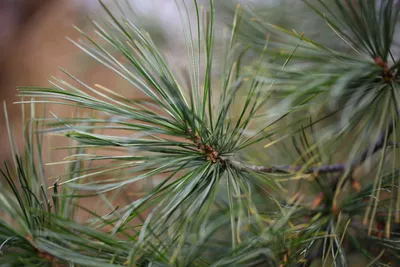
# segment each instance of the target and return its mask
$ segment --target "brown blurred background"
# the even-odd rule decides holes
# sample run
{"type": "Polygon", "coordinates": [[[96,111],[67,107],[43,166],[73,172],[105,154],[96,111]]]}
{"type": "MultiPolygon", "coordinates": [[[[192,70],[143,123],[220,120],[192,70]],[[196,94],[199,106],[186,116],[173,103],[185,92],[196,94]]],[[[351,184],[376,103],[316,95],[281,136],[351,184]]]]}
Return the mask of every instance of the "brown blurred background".
{"type": "MultiPolygon", "coordinates": [[[[71,65],[78,50],[72,44],[66,40],[65,36],[77,36],[76,32],[70,25],[79,23],[79,19],[85,10],[84,6],[73,1],[63,0],[1,0],[0,5],[0,99],[6,102],[10,122],[15,130],[15,134],[19,147],[22,147],[21,136],[21,106],[13,103],[18,100],[16,86],[47,86],[49,77],[56,74],[58,65],[67,68],[71,65]]],[[[1,140],[0,161],[9,160],[11,156],[5,122],[3,106],[0,113],[0,136],[1,140]]]]}

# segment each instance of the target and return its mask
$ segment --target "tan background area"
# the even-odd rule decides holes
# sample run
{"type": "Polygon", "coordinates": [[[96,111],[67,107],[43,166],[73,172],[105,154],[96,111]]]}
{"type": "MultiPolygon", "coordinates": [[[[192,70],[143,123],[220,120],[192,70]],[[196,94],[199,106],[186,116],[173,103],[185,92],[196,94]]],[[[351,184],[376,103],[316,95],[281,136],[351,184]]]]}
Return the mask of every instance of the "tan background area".
{"type": "MultiPolygon", "coordinates": [[[[12,104],[20,99],[17,95],[17,86],[50,86],[49,80],[52,75],[63,79],[67,77],[57,68],[62,67],[91,86],[96,83],[107,87],[124,91],[127,96],[134,97],[138,95],[136,91],[120,78],[91,59],[65,38],[67,36],[74,40],[79,38],[79,34],[71,25],[75,25],[84,29],[88,28],[88,22],[82,18],[89,11],[87,6],[68,0],[46,0],[40,1],[23,0],[0,4],[0,14],[1,34],[2,38],[0,44],[1,49],[0,58],[0,99],[6,103],[10,124],[19,150],[23,151],[22,119],[21,104],[12,104]]],[[[43,142],[44,150],[44,162],[52,162],[63,159],[68,151],[53,151],[48,149],[53,147],[67,145],[68,141],[64,138],[58,137],[46,137],[43,142]]],[[[0,112],[0,162],[13,160],[9,143],[4,113],[2,105],[0,112]]],[[[65,168],[62,164],[49,168],[48,176],[50,185],[57,176],[62,174],[65,168]]],[[[56,111],[58,116],[71,116],[71,109],[50,105],[46,107],[47,111],[56,111]]],[[[82,204],[91,209],[99,206],[97,200],[91,198],[83,200],[82,204]]],[[[41,106],[37,105],[36,115],[43,115],[41,106]]]]}

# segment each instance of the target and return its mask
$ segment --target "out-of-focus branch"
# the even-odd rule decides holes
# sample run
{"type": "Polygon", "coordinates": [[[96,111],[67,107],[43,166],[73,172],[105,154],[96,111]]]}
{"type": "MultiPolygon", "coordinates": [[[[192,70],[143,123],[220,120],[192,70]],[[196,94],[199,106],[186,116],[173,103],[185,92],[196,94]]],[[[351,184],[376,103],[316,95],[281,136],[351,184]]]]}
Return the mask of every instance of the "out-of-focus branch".
{"type": "MultiPolygon", "coordinates": [[[[390,137],[393,132],[394,126],[394,121],[392,120],[389,124],[386,130],[383,131],[379,136],[377,140],[374,144],[363,151],[359,156],[354,159],[348,167],[344,164],[338,164],[324,165],[316,167],[294,166],[289,165],[273,166],[269,166],[251,165],[241,162],[235,160],[227,159],[226,162],[234,167],[239,170],[248,171],[252,171],[264,173],[289,173],[302,171],[302,173],[309,174],[314,173],[318,174],[337,173],[343,172],[347,170],[347,168],[353,169],[359,166],[369,157],[380,150],[384,148],[385,143],[385,139],[390,137]]],[[[388,141],[387,144],[391,144],[388,141]]]]}

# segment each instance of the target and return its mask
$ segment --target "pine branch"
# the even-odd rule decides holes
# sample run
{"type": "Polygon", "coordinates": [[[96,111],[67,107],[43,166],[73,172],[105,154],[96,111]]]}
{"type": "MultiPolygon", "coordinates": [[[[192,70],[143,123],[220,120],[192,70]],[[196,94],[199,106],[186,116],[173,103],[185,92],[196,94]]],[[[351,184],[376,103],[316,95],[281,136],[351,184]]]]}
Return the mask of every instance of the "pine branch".
{"type": "MultiPolygon", "coordinates": [[[[336,164],[324,165],[316,167],[307,168],[306,166],[298,166],[288,165],[272,166],[250,165],[246,164],[242,162],[230,159],[227,159],[227,164],[230,164],[238,170],[247,171],[251,171],[263,173],[289,173],[302,171],[306,174],[317,174],[340,173],[347,171],[346,164],[336,164]]],[[[382,131],[379,136],[376,142],[371,146],[366,149],[357,157],[353,159],[349,167],[351,171],[362,164],[366,159],[374,154],[380,150],[384,148],[384,140],[390,137],[393,132],[394,126],[394,122],[395,121],[391,120],[386,130],[382,131]]]]}
{"type": "Polygon", "coordinates": [[[245,171],[251,171],[265,173],[288,173],[297,172],[306,169],[302,172],[306,174],[316,173],[320,174],[331,173],[342,172],[346,169],[344,164],[335,164],[309,168],[308,169],[303,166],[295,166],[287,165],[273,166],[269,167],[267,166],[253,165],[249,165],[238,161],[232,160],[227,160],[228,164],[230,164],[238,170],[245,171]]]}
{"type": "MultiPolygon", "coordinates": [[[[240,63],[246,51],[238,41],[238,24],[243,18],[241,8],[237,6],[228,49],[224,58],[221,80],[214,84],[213,68],[215,33],[213,0],[202,15],[195,0],[198,35],[194,40],[189,11],[184,0],[177,2],[182,21],[189,64],[189,86],[185,85],[147,33],[135,26],[124,13],[115,13],[102,3],[108,18],[93,23],[97,35],[112,45],[104,46],[87,34],[80,31],[87,41],[75,44],[102,64],[122,77],[148,97],[146,101],[135,101],[99,84],[92,87],[65,71],[78,87],[56,78],[51,88],[19,88],[24,104],[45,103],[84,108],[100,115],[97,119],[84,116],[41,118],[47,128],[29,125],[26,129],[25,158],[17,155],[15,170],[6,165],[0,176],[0,183],[6,185],[7,190],[0,190],[0,211],[12,218],[11,223],[0,218],[0,261],[13,266],[88,266],[105,267],[128,266],[259,266],[295,266],[301,263],[307,266],[320,259],[346,267],[350,249],[357,248],[372,264],[387,261],[379,257],[389,255],[399,258],[399,251],[392,226],[400,221],[400,194],[396,192],[400,182],[397,151],[393,151],[393,165],[387,168],[385,158],[388,147],[398,147],[398,115],[398,65],[388,62],[395,27],[400,10],[394,0],[384,0],[378,10],[374,0],[346,6],[335,0],[341,14],[339,19],[327,18],[328,25],[352,47],[360,50],[357,59],[347,52],[336,52],[294,32],[274,27],[296,38],[295,45],[279,45],[280,55],[288,56],[282,66],[272,63],[266,74],[262,67],[270,37],[263,41],[263,51],[259,63],[246,74],[240,63]],[[368,132],[378,124],[384,131],[375,133],[372,143],[359,138],[354,148],[367,148],[341,163],[321,165],[306,162],[320,162],[321,154],[333,154],[332,143],[324,143],[310,123],[312,139],[308,139],[302,123],[303,119],[312,116],[307,110],[310,101],[323,92],[330,93],[322,102],[330,105],[345,117],[333,141],[368,132]],[[273,144],[284,139],[293,128],[300,128],[303,134],[298,141],[294,139],[292,151],[285,147],[287,154],[308,152],[304,165],[261,166],[234,159],[247,148],[269,138],[273,144]],[[62,174],[53,187],[46,189],[47,179],[42,164],[40,138],[34,146],[35,133],[61,133],[78,143],[61,164],[67,164],[67,173],[62,174]],[[353,176],[354,170],[380,150],[380,163],[371,166],[376,174],[373,183],[367,175],[361,187],[353,176]],[[96,209],[83,207],[78,199],[99,195],[111,212],[97,215],[96,209]],[[285,107],[273,123],[263,117],[277,98],[282,98],[285,107]],[[67,212],[79,208],[92,216],[84,224],[78,223],[74,213],[67,212]],[[282,185],[255,173],[285,174],[282,185]],[[143,190],[130,195],[130,184],[150,181],[143,190]],[[358,192],[342,193],[342,189],[349,179],[358,192]],[[292,110],[297,118],[289,125],[280,123],[292,110]],[[291,179],[296,173],[315,178],[310,181],[291,179]],[[112,160],[99,166],[91,166],[92,161],[112,160]],[[358,224],[363,213],[370,226],[358,224]],[[111,196],[112,190],[117,198],[124,193],[125,204],[111,196]],[[327,179],[318,179],[320,174],[335,174],[327,179]],[[348,248],[349,238],[357,245],[348,248]],[[351,39],[349,27],[357,37],[351,39]],[[317,149],[313,149],[315,140],[319,140],[317,149]],[[370,246],[383,250],[375,253],[370,246]],[[396,119],[386,119],[389,113],[396,119]],[[367,244],[358,240],[372,240],[367,244]]],[[[325,12],[313,9],[325,18],[325,12]]]]}

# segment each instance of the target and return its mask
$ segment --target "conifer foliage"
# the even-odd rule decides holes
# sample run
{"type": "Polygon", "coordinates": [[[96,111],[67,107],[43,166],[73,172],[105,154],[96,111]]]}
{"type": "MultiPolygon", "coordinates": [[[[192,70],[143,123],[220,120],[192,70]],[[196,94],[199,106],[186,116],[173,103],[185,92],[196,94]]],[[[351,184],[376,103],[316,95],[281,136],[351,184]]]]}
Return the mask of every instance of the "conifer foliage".
{"type": "MultiPolygon", "coordinates": [[[[131,9],[120,0],[110,5],[101,4],[105,12],[91,20],[94,30],[89,34],[78,29],[83,39],[73,43],[145,96],[140,100],[124,96],[115,88],[86,84],[67,71],[68,80],[53,78],[51,87],[19,87],[20,105],[33,111],[38,103],[50,106],[45,118],[36,117],[34,111],[24,125],[25,151],[13,151],[14,160],[1,168],[0,213],[0,266],[339,266],[353,266],[357,261],[369,266],[396,266],[400,264],[399,227],[400,220],[399,117],[399,53],[396,43],[396,27],[399,19],[400,3],[395,0],[303,0],[304,4],[326,23],[341,46],[329,47],[309,38],[305,29],[301,34],[272,24],[250,7],[236,6],[228,40],[222,40],[225,53],[221,53],[221,40],[216,38],[218,11],[211,0],[203,7],[196,1],[177,0],[187,55],[187,70],[178,69],[152,40],[150,34],[133,23],[131,9]],[[71,142],[65,149],[70,153],[62,163],[67,171],[49,178],[43,160],[42,137],[50,134],[63,136],[71,142]],[[79,203],[86,198],[98,198],[109,211],[105,212],[85,208],[79,203]],[[56,115],[59,107],[72,108],[76,111],[69,117],[56,115]],[[80,212],[90,213],[90,220],[81,221],[80,212]]],[[[10,144],[14,147],[15,141],[9,124],[10,144]]]]}

